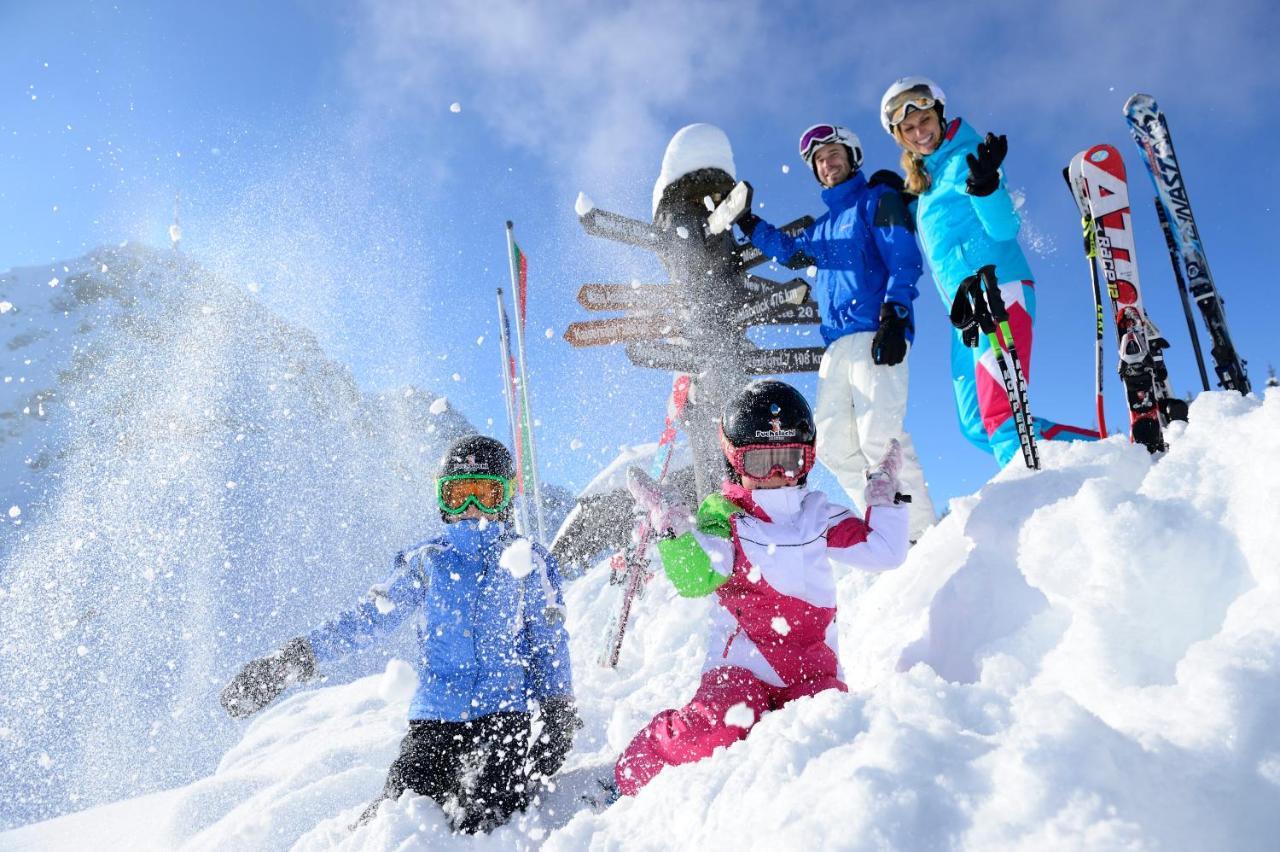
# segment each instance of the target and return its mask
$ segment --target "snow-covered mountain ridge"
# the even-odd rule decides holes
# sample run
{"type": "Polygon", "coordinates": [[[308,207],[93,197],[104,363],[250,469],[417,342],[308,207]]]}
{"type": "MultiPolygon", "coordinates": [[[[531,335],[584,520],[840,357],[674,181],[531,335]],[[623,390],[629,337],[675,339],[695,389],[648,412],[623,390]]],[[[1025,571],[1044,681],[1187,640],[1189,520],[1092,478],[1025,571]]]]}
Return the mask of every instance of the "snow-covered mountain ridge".
{"type": "MultiPolygon", "coordinates": [[[[180,254],[130,244],[96,250],[75,261],[0,274],[0,338],[9,354],[0,374],[0,754],[0,827],[185,782],[210,771],[235,735],[213,700],[224,675],[239,658],[266,650],[354,599],[385,572],[394,553],[438,529],[431,484],[444,445],[471,426],[445,399],[412,387],[378,394],[361,391],[347,368],[327,357],[311,334],[263,308],[244,284],[221,279],[180,254]]],[[[384,658],[354,660],[347,674],[381,669],[384,658]]]]}
{"type": "Polygon", "coordinates": [[[102,848],[267,849],[543,848],[548,849],[1272,849],[1280,827],[1280,590],[1280,390],[1261,399],[1211,392],[1195,400],[1187,427],[1175,427],[1170,452],[1157,460],[1118,437],[1096,444],[1046,444],[1042,472],[1007,469],[978,493],[958,501],[898,570],[873,578],[851,573],[839,582],[841,650],[850,692],[800,700],[760,721],[747,739],[702,762],[666,771],[638,795],[595,815],[574,802],[653,712],[689,699],[705,652],[702,623],[710,602],[680,599],[660,577],[646,592],[616,671],[600,669],[594,660],[610,603],[603,568],[570,584],[568,602],[578,699],[586,723],[555,790],[540,807],[486,838],[451,837],[435,804],[409,794],[355,833],[346,827],[378,789],[403,730],[409,687],[403,664],[392,663],[385,674],[329,688],[300,690],[252,722],[212,775],[189,786],[23,828],[0,838],[14,849],[95,848],[85,837],[102,838],[102,848]]]}

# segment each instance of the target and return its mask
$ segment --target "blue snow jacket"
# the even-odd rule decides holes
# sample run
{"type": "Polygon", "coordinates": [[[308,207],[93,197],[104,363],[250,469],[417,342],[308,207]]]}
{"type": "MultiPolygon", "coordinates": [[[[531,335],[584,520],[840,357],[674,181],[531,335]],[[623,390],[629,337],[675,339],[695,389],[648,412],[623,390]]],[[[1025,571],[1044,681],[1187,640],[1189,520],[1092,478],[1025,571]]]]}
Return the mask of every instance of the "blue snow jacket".
{"type": "Polygon", "coordinates": [[[889,300],[904,305],[909,313],[907,339],[914,339],[913,301],[918,296],[917,281],[924,267],[901,197],[895,189],[884,185],[870,186],[860,170],[847,180],[821,192],[828,211],[799,235],[792,238],[762,220],[751,233],[751,242],[766,255],[784,262],[799,251],[813,258],[818,269],[816,298],[820,312],[822,337],[827,345],[846,335],[878,330],[881,305],[889,300]]]}
{"type": "Polygon", "coordinates": [[[501,711],[525,711],[529,701],[559,696],[572,697],[572,682],[558,569],[552,556],[539,545],[532,543],[532,571],[522,578],[498,563],[503,552],[520,538],[505,524],[464,520],[447,525],[443,534],[398,554],[388,581],[372,587],[362,602],[307,634],[318,663],[336,660],[385,636],[414,613],[420,654],[415,662],[420,682],[410,707],[410,720],[463,721],[501,711]]]}
{"type": "Polygon", "coordinates": [[[931,177],[931,187],[915,201],[916,228],[944,305],[949,309],[960,282],[988,263],[996,265],[996,281],[1009,282],[1032,279],[1031,270],[1017,240],[1021,222],[1002,177],[1000,187],[985,198],[970,195],[965,191],[969,171],[966,155],[975,154],[981,138],[971,126],[956,118],[949,124],[943,143],[923,161],[931,177]]]}

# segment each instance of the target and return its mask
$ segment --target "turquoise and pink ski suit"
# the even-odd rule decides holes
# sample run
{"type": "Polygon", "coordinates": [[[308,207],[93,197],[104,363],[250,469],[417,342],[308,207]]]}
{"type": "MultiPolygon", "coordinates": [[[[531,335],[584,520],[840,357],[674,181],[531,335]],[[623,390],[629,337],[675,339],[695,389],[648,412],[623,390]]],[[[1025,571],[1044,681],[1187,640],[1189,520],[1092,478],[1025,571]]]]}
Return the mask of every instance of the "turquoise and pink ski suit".
{"type": "MultiPolygon", "coordinates": [[[[1030,377],[1036,297],[1031,271],[1017,239],[1021,222],[1002,177],[1000,188],[987,196],[972,196],[965,190],[969,171],[966,156],[976,153],[980,137],[972,127],[958,118],[949,123],[942,144],[923,160],[932,183],[914,204],[917,233],[945,308],[949,310],[961,282],[986,264],[994,264],[1024,373],[1030,377]]],[[[1002,466],[1020,454],[1019,443],[1006,391],[993,353],[984,334],[975,350],[964,345],[959,331],[952,332],[951,371],[961,430],[969,442],[993,454],[1002,466]]],[[[1037,435],[1042,439],[1072,440],[1095,437],[1097,433],[1036,418],[1037,435]]]]}
{"type": "Polygon", "coordinates": [[[633,739],[616,764],[615,776],[619,792],[632,796],[666,766],[694,762],[744,737],[762,714],[798,698],[830,689],[845,690],[837,653],[836,588],[830,561],[874,571],[889,570],[904,561],[908,547],[908,512],[904,505],[869,508],[865,522],[846,508],[828,503],[825,493],[802,486],[750,491],[727,482],[721,494],[712,494],[699,506],[696,530],[658,544],[665,572],[681,596],[716,595],[701,684],[690,703],[678,710],[663,710],[633,739]]]}

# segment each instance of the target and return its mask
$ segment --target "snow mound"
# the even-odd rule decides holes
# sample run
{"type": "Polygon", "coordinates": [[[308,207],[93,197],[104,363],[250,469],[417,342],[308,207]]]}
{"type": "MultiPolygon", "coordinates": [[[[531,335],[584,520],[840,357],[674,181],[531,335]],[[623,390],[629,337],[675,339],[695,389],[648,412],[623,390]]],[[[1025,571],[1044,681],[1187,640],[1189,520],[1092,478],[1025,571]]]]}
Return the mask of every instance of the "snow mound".
{"type": "Polygon", "coordinates": [[[827,692],[765,715],[745,739],[698,763],[666,770],[638,795],[597,814],[576,802],[653,713],[688,701],[700,676],[709,599],[683,600],[658,576],[638,602],[616,671],[596,664],[601,634],[616,601],[602,565],[568,586],[571,647],[583,727],[557,783],[536,808],[486,838],[453,838],[432,802],[408,794],[355,833],[345,827],[376,794],[405,727],[405,706],[388,675],[297,693],[255,720],[212,776],[181,789],[77,814],[0,835],[0,847],[19,849],[68,849],[82,837],[130,837],[130,848],[368,849],[436,848],[653,849],[698,848],[928,849],[1271,849],[1280,827],[1280,558],[1280,390],[1260,399],[1206,392],[1191,406],[1191,423],[1173,430],[1171,451],[1158,460],[1119,437],[1092,444],[1045,444],[1041,472],[1008,468],[976,494],[956,501],[897,571],[875,576],[848,574],[839,581],[841,655],[850,692],[827,692]]]}
{"type": "Polygon", "coordinates": [[[736,178],[736,172],[731,145],[724,131],[711,124],[698,123],[684,126],[672,137],[666,149],[660,173],[655,183],[652,198],[652,214],[655,215],[664,190],[680,178],[697,170],[707,168],[717,168],[736,178]]]}

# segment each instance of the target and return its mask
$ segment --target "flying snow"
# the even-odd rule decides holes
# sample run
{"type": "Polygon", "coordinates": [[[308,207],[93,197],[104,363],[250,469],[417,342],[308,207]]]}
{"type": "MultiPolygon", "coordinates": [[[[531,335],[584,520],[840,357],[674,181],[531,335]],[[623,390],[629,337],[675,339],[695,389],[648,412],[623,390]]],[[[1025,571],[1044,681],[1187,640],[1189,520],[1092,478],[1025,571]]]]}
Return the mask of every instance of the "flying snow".
{"type": "Polygon", "coordinates": [[[523,578],[530,574],[534,568],[534,556],[531,543],[528,539],[523,537],[518,539],[505,549],[499,558],[499,564],[517,578],[523,578]]]}

